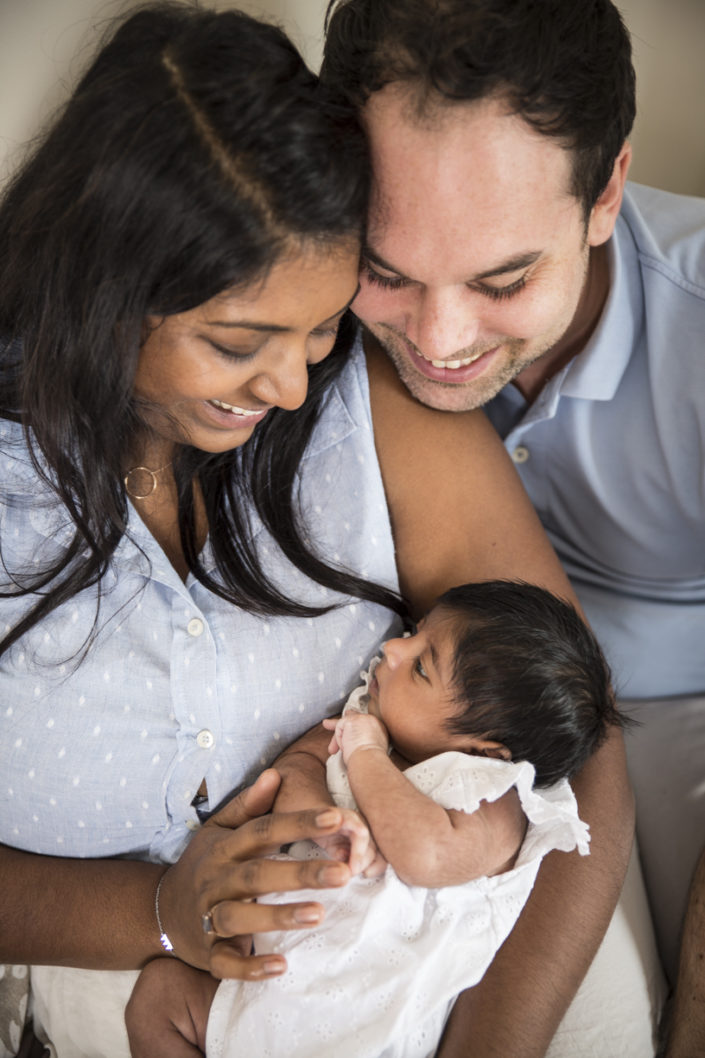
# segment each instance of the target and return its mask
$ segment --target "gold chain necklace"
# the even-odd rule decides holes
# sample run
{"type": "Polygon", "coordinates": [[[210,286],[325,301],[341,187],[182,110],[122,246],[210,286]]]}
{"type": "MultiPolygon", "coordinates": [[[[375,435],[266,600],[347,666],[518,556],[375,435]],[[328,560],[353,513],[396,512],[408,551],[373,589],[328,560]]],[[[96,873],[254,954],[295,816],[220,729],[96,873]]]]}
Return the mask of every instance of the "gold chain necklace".
{"type": "Polygon", "coordinates": [[[133,499],[141,500],[149,497],[155,492],[159,484],[157,476],[172,465],[173,460],[163,466],[154,470],[148,467],[141,465],[128,469],[124,479],[125,488],[129,496],[133,499]],[[136,475],[148,475],[150,480],[148,491],[140,491],[140,482],[136,475]]]}

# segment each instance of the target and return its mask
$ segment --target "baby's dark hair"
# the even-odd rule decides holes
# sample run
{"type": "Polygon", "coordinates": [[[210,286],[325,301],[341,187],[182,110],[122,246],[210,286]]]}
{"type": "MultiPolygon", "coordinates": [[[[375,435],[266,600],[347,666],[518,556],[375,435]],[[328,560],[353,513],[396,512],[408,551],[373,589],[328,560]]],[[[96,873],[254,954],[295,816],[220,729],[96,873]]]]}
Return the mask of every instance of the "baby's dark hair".
{"type": "Polygon", "coordinates": [[[515,760],[528,760],[534,765],[537,786],[546,786],[576,773],[606,738],[610,726],[625,727],[629,721],[618,712],[611,686],[611,672],[594,635],[572,606],[541,588],[521,582],[493,581],[457,586],[441,596],[435,605],[446,611],[453,624],[455,650],[452,686],[454,699],[463,710],[446,722],[451,733],[473,735],[505,744],[515,760]]]}

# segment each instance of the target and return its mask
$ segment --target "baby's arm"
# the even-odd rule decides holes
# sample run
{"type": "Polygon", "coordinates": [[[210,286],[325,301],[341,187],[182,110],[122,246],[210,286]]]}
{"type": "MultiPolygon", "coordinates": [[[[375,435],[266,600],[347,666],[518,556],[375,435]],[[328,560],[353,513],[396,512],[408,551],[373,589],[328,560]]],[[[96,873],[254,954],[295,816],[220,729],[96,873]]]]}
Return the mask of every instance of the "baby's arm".
{"type": "MultiPolygon", "coordinates": [[[[326,765],[330,737],[319,723],[284,751],[272,766],[280,773],[282,780],[273,810],[279,812],[298,811],[304,808],[317,809],[334,804],[326,783],[326,765]]],[[[347,862],[353,874],[364,873],[370,877],[382,873],[386,865],[378,853],[367,826],[358,812],[347,809],[340,809],[344,821],[338,831],[318,840],[321,846],[331,858],[347,862]]]]}
{"type": "Polygon", "coordinates": [[[211,1005],[219,982],[208,973],[197,969],[173,958],[158,958],[149,963],[142,971],[136,983],[125,1013],[125,1019],[132,1058],[188,1058],[205,1054],[206,1028],[211,1005]]]}
{"type": "Polygon", "coordinates": [[[526,820],[514,789],[495,802],[484,802],[476,813],[447,810],[419,791],[388,757],[388,736],[383,724],[373,716],[351,713],[337,723],[335,737],[343,752],[351,787],[358,806],[370,826],[377,846],[402,880],[409,884],[430,887],[459,884],[480,876],[498,874],[512,866],[526,830],[526,820]]]}

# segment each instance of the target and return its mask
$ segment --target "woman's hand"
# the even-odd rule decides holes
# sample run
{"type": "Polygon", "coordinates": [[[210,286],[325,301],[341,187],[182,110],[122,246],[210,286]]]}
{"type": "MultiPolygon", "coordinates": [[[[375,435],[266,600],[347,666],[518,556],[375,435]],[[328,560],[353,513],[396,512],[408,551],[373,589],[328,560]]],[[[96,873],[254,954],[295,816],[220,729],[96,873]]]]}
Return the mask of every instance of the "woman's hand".
{"type": "Polygon", "coordinates": [[[194,836],[181,857],[164,875],[160,896],[160,913],[163,926],[174,946],[174,954],[193,966],[208,970],[217,978],[259,979],[279,975],[287,969],[284,957],[277,954],[251,955],[251,934],[270,931],[309,928],[321,922],[324,912],[320,903],[308,902],[273,905],[255,902],[257,897],[270,893],[343,886],[352,875],[347,864],[330,860],[289,861],[265,858],[283,845],[307,838],[318,842],[337,831],[342,823],[342,812],[335,808],[268,815],[281,781],[277,772],[269,768],[249,787],[208,820],[194,836]]]}

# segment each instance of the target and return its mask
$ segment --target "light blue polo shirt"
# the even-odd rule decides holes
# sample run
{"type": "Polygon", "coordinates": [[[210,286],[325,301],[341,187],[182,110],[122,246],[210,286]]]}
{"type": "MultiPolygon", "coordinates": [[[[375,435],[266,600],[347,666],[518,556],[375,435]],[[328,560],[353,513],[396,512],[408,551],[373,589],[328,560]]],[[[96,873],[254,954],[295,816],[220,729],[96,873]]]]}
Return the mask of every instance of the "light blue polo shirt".
{"type": "Polygon", "coordinates": [[[612,287],[598,327],[584,351],[548,382],[530,408],[511,383],[485,409],[504,441],[611,663],[618,692],[623,697],[655,697],[705,692],[705,201],[629,184],[616,230],[608,246],[612,287]]]}

